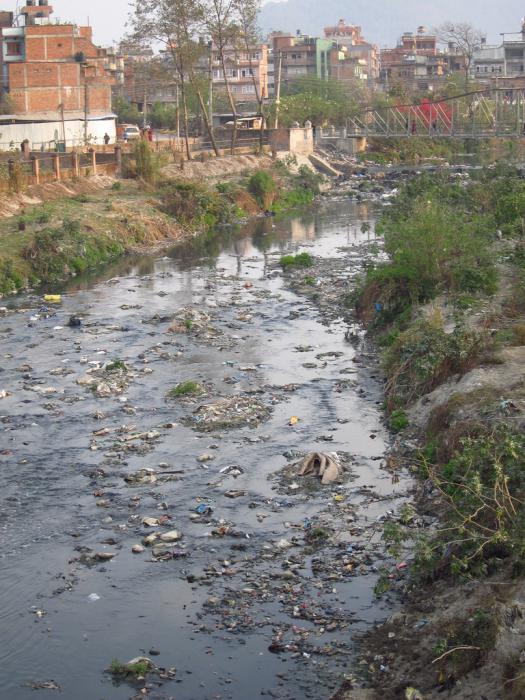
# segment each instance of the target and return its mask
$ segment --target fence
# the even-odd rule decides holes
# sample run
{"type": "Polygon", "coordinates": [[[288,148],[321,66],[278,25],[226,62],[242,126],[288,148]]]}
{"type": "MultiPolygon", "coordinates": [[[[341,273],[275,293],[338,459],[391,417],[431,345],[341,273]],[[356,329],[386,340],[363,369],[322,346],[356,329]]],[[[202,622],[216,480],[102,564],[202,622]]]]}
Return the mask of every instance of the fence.
{"type": "Polygon", "coordinates": [[[31,185],[36,185],[65,180],[74,180],[95,175],[114,175],[121,171],[121,149],[118,145],[112,152],[101,152],[91,149],[86,153],[39,153],[20,153],[18,158],[0,158],[0,191],[20,191],[31,185]]]}

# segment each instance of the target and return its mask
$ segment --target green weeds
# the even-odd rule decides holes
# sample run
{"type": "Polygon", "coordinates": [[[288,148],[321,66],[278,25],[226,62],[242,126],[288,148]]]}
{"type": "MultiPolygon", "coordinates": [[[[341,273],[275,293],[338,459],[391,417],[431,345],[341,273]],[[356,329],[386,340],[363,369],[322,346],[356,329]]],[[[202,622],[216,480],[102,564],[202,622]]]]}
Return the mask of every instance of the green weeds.
{"type": "Polygon", "coordinates": [[[400,404],[409,403],[426,394],[455,374],[462,374],[489,357],[493,342],[489,335],[459,327],[447,334],[438,318],[416,322],[405,331],[399,334],[385,352],[383,363],[387,378],[386,390],[387,406],[392,410],[400,404]]]}
{"type": "Polygon", "coordinates": [[[195,381],[187,381],[177,385],[168,392],[168,398],[178,398],[186,396],[196,396],[202,394],[204,391],[202,385],[195,381]]]}
{"type": "Polygon", "coordinates": [[[312,257],[309,253],[304,252],[296,255],[288,255],[281,257],[280,262],[281,267],[285,270],[292,268],[307,268],[312,266],[314,261],[312,257]]]}

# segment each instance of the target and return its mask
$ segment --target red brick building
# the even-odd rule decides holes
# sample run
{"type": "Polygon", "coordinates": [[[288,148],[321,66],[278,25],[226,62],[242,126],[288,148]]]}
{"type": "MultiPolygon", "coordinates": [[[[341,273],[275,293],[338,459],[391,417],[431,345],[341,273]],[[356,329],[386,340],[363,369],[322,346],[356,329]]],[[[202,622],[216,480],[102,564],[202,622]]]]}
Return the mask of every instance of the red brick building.
{"type": "Polygon", "coordinates": [[[0,12],[0,33],[2,49],[0,59],[3,89],[8,95],[16,120],[39,122],[61,122],[65,132],[64,121],[84,121],[84,139],[89,141],[91,132],[96,132],[95,139],[101,129],[94,122],[104,121],[102,128],[113,137],[115,132],[111,103],[113,74],[109,68],[108,53],[94,44],[91,27],[81,27],[70,24],[53,24],[51,20],[53,9],[46,0],[26,0],[26,4],[21,10],[22,26],[14,26],[13,13],[0,12]]]}

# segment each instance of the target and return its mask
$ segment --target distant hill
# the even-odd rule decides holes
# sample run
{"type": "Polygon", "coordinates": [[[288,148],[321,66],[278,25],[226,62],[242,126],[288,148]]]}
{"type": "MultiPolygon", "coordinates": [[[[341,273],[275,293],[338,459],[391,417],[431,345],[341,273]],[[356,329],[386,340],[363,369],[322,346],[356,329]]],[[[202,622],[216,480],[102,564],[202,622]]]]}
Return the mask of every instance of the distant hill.
{"type": "Polygon", "coordinates": [[[435,2],[423,2],[419,0],[288,0],[284,2],[269,2],[263,6],[260,22],[261,29],[266,33],[272,30],[283,30],[293,32],[297,30],[307,34],[322,36],[324,26],[336,24],[341,17],[349,23],[361,25],[365,38],[381,46],[393,46],[404,31],[415,31],[420,24],[432,29],[446,21],[467,21],[486,33],[489,44],[500,41],[500,32],[519,32],[525,8],[523,0],[506,0],[502,3],[491,0],[478,0],[472,3],[465,0],[439,0],[435,2]]]}

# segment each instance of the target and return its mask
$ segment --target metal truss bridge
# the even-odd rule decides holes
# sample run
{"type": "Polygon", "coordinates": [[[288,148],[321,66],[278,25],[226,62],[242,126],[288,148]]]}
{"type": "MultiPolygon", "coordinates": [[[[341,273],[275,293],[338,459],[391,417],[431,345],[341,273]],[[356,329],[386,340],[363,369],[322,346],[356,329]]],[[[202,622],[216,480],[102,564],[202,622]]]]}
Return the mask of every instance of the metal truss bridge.
{"type": "MultiPolygon", "coordinates": [[[[497,137],[512,138],[525,138],[525,89],[498,88],[471,92],[456,97],[439,100],[424,100],[418,105],[402,105],[378,109],[369,109],[357,116],[348,119],[344,135],[348,138],[389,137],[394,138],[428,136],[438,138],[477,139],[489,139],[497,137]]],[[[330,138],[329,130],[323,129],[320,137],[330,138]]]]}

